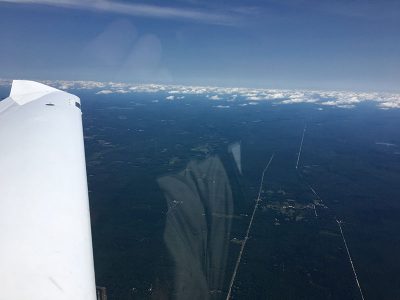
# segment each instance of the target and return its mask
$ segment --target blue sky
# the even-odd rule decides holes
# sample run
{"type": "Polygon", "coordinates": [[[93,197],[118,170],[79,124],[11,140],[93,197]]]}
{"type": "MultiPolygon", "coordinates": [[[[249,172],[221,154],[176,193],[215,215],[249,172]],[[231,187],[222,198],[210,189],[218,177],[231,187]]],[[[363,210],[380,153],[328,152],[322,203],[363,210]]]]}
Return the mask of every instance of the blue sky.
{"type": "Polygon", "coordinates": [[[322,0],[208,1],[186,0],[175,1],[39,0],[0,0],[0,77],[25,79],[121,81],[128,82],[276,88],[295,88],[380,91],[400,91],[400,2],[392,0],[370,1],[352,0],[322,0]]]}

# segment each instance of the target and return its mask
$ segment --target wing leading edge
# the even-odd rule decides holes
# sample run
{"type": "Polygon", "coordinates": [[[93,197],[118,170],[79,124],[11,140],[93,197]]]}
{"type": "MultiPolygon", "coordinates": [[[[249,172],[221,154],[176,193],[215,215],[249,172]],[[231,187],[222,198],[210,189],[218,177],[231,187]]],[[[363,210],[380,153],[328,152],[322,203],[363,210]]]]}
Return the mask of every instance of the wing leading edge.
{"type": "Polygon", "coordinates": [[[80,102],[78,97],[42,84],[30,81],[13,81],[10,96],[0,102],[0,268],[0,300],[64,300],[96,300],[88,195],[80,102]]]}

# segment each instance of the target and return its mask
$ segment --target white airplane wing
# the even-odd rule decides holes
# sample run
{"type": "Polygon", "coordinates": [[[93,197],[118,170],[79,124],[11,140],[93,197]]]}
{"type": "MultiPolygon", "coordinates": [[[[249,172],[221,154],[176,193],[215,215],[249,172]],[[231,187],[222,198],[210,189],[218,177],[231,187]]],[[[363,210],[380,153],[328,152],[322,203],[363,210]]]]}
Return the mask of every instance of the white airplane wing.
{"type": "Polygon", "coordinates": [[[96,296],[87,184],[80,101],[78,97],[42,84],[30,81],[13,81],[10,96],[0,102],[0,300],[95,300],[96,296]]]}

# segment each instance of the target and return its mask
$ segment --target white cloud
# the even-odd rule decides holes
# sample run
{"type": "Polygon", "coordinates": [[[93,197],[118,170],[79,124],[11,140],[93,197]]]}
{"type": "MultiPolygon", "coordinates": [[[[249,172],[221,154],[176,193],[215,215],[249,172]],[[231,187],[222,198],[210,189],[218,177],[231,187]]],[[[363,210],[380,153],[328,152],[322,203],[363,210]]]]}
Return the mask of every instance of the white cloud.
{"type": "Polygon", "coordinates": [[[1,79],[0,80],[0,86],[9,86],[11,85],[11,81],[13,80],[1,79]]]}
{"type": "Polygon", "coordinates": [[[292,98],[285,100],[283,100],[279,103],[286,104],[290,104],[309,103],[313,103],[318,101],[318,99],[312,98],[303,97],[295,98],[297,97],[292,97],[292,98]]]}
{"type": "Polygon", "coordinates": [[[123,94],[129,93],[129,91],[123,89],[119,89],[115,91],[116,93],[123,94]]]}
{"type": "Polygon", "coordinates": [[[220,100],[221,99],[218,95],[214,95],[208,98],[212,99],[210,100],[220,100]]]}
{"type": "Polygon", "coordinates": [[[97,94],[111,94],[114,92],[111,90],[102,90],[96,93],[97,94]]]}
{"type": "Polygon", "coordinates": [[[0,0],[0,2],[19,4],[35,4],[53,6],[74,9],[101,11],[126,15],[170,19],[181,19],[213,24],[234,25],[235,22],[241,14],[240,13],[224,12],[212,12],[204,10],[189,8],[155,5],[130,2],[122,2],[106,0],[93,1],[73,0],[0,0]]]}
{"type": "Polygon", "coordinates": [[[396,102],[383,102],[378,105],[382,108],[400,108],[400,101],[396,102]]]}
{"type": "Polygon", "coordinates": [[[250,96],[246,97],[246,100],[250,100],[254,101],[258,100],[262,100],[263,98],[259,96],[257,96],[253,95],[255,96],[250,96]]]}
{"type": "Polygon", "coordinates": [[[175,96],[174,96],[170,95],[172,96],[168,96],[164,99],[169,100],[174,100],[175,98],[175,96]]]}

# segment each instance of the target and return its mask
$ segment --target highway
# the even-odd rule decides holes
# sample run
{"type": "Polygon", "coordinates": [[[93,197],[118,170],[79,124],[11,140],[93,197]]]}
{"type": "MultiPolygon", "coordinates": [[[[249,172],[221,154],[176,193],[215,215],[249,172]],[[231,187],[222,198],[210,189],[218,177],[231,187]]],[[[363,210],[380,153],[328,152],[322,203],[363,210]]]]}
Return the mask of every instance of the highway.
{"type": "Polygon", "coordinates": [[[261,200],[262,187],[263,187],[264,180],[265,174],[269,167],[274,157],[273,153],[269,161],[263,171],[262,174],[260,182],[259,190],[258,194],[249,224],[243,241],[242,242],[240,251],[237,259],[232,277],[230,283],[228,293],[226,299],[227,300],[231,298],[232,289],[236,276],[241,260],[247,241],[249,238],[249,236],[254,219],[255,213],[261,200]]]}

